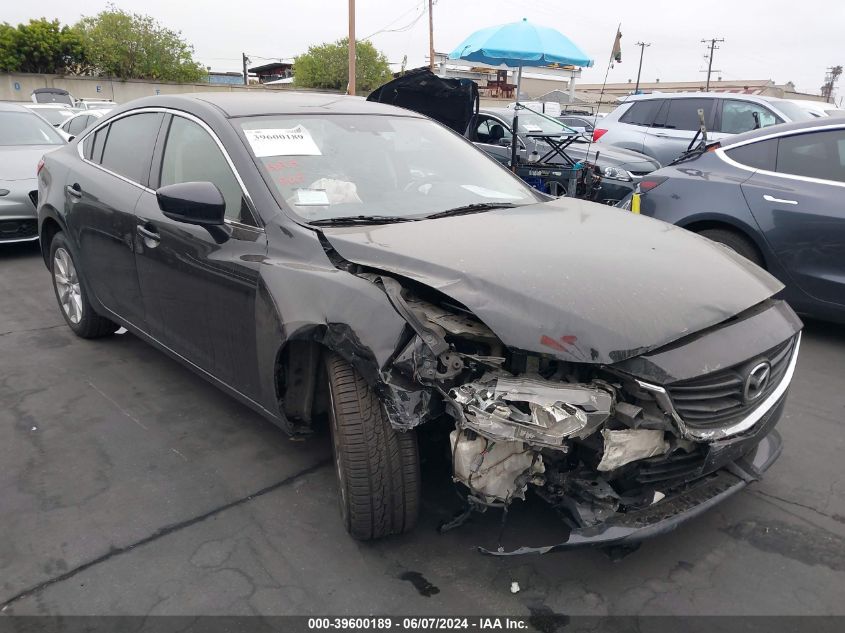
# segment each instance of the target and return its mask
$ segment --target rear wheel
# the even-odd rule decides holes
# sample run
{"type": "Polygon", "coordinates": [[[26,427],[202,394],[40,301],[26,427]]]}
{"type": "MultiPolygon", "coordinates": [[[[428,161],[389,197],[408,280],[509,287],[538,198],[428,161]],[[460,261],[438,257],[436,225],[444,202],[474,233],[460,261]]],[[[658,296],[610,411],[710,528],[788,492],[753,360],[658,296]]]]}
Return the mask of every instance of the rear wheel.
{"type": "Polygon", "coordinates": [[[708,229],[699,232],[699,234],[707,238],[725,245],[732,250],[761,267],[765,267],[763,259],[755,245],[746,237],[734,231],[723,229],[708,229]]]}
{"type": "Polygon", "coordinates": [[[118,329],[118,325],[95,312],[88,301],[81,275],[63,234],[59,232],[53,236],[50,247],[50,268],[52,273],[54,290],[62,314],[69,327],[81,338],[97,338],[112,334],[118,329]]]}
{"type": "Polygon", "coordinates": [[[410,531],[415,525],[419,508],[420,477],[418,448],[414,431],[399,432],[392,427],[381,403],[371,388],[351,365],[334,353],[326,358],[325,365],[330,401],[329,413],[333,443],[335,466],[339,485],[341,512],[346,529],[356,539],[369,540],[410,531]]]}

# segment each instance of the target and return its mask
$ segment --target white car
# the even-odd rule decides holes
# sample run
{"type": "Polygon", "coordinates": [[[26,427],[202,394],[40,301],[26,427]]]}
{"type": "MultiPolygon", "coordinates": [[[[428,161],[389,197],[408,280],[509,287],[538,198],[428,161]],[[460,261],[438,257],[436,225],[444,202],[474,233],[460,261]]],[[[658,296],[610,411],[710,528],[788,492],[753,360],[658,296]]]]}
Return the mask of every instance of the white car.
{"type": "Polygon", "coordinates": [[[841,116],[845,115],[845,110],[838,108],[835,104],[827,102],[793,99],[787,100],[797,105],[815,117],[841,116]]]}
{"type": "Polygon", "coordinates": [[[111,109],[92,109],[76,113],[59,126],[59,129],[67,134],[71,138],[77,136],[93,123],[107,114],[111,109]]]}
{"type": "Polygon", "coordinates": [[[65,121],[73,116],[77,111],[65,105],[56,103],[21,103],[22,106],[36,113],[55,127],[60,127],[65,121]]]}

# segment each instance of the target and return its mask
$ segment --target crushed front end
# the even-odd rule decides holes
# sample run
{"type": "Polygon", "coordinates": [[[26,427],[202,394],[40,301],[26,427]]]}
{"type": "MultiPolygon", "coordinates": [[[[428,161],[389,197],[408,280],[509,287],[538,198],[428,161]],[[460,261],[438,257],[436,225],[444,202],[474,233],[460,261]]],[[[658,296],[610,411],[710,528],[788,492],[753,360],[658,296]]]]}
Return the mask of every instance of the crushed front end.
{"type": "Polygon", "coordinates": [[[675,527],[743,488],[770,466],[780,453],[780,437],[773,429],[782,412],[787,390],[797,362],[801,323],[786,304],[769,300],[722,324],[654,350],[610,364],[576,363],[560,360],[552,353],[511,349],[462,306],[430,297],[424,300],[399,292],[395,294],[417,335],[409,339],[383,378],[391,417],[397,427],[408,428],[439,414],[449,415],[455,426],[450,435],[453,480],[467,495],[465,518],[474,510],[505,508],[531,491],[552,506],[570,530],[567,541],[543,547],[524,547],[510,552],[481,550],[493,554],[539,553],[585,545],[629,545],[675,527]]]}

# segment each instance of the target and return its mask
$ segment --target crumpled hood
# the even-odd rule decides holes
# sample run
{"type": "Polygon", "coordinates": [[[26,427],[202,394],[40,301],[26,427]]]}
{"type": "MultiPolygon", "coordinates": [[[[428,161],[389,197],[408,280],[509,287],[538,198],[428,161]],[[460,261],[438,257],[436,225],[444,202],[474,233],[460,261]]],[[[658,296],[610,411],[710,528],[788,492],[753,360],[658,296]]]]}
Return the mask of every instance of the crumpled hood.
{"type": "Polygon", "coordinates": [[[593,363],[614,363],[662,346],[691,333],[719,323],[777,293],[783,286],[766,272],[722,246],[673,225],[582,200],[563,198],[552,202],[448,218],[396,224],[324,229],[324,235],[341,256],[352,262],[411,278],[438,290],[469,308],[510,347],[550,354],[564,360],[593,363]]]}
{"type": "Polygon", "coordinates": [[[6,181],[30,179],[35,179],[38,162],[45,153],[57,149],[61,145],[28,145],[26,146],[12,146],[0,147],[0,181],[6,181]]]}

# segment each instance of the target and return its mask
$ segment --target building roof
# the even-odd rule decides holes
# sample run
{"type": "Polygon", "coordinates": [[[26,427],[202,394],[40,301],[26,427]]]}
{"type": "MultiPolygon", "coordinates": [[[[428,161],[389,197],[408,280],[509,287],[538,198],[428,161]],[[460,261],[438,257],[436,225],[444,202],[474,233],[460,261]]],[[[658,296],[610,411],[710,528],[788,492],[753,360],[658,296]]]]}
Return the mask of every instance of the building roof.
{"type": "Polygon", "coordinates": [[[253,67],[248,69],[248,72],[258,74],[273,74],[269,71],[280,70],[282,71],[291,69],[293,67],[293,63],[289,62],[275,62],[253,67]]]}

